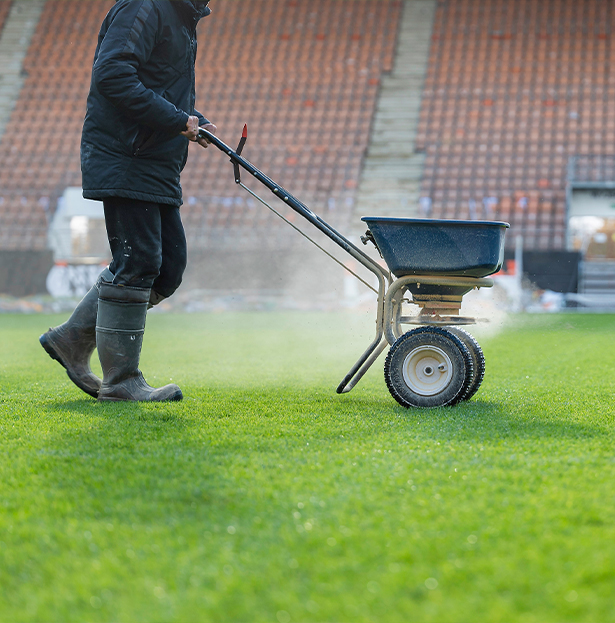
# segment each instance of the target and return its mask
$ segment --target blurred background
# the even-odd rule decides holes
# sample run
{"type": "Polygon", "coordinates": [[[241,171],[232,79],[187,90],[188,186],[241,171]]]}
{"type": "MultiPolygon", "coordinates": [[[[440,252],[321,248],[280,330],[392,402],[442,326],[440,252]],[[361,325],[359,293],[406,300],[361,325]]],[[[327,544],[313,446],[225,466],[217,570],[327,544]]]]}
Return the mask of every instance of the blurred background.
{"type": "MultiPolygon", "coordinates": [[[[615,309],[615,93],[614,3],[597,0],[211,0],[212,15],[200,23],[197,69],[197,108],[218,126],[221,139],[235,147],[246,122],[250,133],[244,156],[355,242],[366,231],[359,218],[369,215],[509,221],[505,264],[493,293],[511,309],[615,309]]],[[[113,0],[0,0],[0,311],[59,311],[85,293],[109,258],[101,204],[81,198],[79,143],[98,29],[113,0]]],[[[189,243],[189,266],[183,286],[166,306],[183,310],[353,307],[363,304],[365,288],[234,182],[231,164],[219,150],[193,145],[183,179],[184,203],[181,209],[189,243]]],[[[279,206],[280,212],[322,243],[318,233],[279,206]]],[[[270,193],[255,181],[243,180],[269,201],[270,193]]]]}

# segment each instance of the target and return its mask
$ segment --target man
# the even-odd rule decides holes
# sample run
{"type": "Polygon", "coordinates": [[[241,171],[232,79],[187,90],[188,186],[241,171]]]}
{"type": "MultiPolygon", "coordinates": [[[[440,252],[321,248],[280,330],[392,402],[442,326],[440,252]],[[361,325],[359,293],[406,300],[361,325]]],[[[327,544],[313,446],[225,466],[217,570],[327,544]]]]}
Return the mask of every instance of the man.
{"type": "Polygon", "coordinates": [[[117,0],[102,24],[95,55],[81,146],[81,159],[84,198],[103,200],[106,225],[113,260],[79,304],[68,321],[41,336],[40,342],[50,356],[66,368],[69,378],[84,391],[102,401],[162,401],[183,399],[180,388],[173,384],[155,390],[147,384],[138,368],[147,309],[173,294],[180,284],[186,264],[186,240],[179,213],[182,200],[180,176],[187,159],[189,140],[207,147],[207,142],[197,136],[200,125],[215,133],[216,127],[195,110],[195,90],[196,28],[200,19],[210,14],[208,2],[176,0],[117,0]],[[103,371],[103,382],[91,372],[89,360],[96,346],[103,371]]]}

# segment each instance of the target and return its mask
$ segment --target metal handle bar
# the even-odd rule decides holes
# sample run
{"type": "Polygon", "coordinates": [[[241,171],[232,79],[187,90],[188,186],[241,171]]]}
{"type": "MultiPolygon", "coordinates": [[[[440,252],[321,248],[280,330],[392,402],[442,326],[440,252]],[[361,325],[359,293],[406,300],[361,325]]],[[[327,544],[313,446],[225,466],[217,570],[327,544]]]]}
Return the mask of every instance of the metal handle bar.
{"type": "MultiPolygon", "coordinates": [[[[369,256],[331,226],[280,185],[276,183],[216,136],[204,128],[199,128],[199,137],[205,139],[229,156],[232,163],[240,166],[264,185],[281,200],[303,217],[378,277],[378,280],[390,281],[390,274],[369,256]]],[[[238,175],[236,175],[236,183],[241,183],[238,175]]]]}

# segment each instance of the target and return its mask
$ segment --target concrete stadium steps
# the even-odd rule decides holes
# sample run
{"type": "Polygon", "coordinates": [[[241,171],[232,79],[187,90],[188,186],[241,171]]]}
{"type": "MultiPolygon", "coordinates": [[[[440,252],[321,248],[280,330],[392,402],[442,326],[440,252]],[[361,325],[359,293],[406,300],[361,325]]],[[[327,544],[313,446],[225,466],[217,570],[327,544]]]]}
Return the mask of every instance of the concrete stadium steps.
{"type": "Polygon", "coordinates": [[[9,121],[18,99],[25,80],[22,66],[45,4],[45,0],[14,0],[11,6],[0,36],[0,140],[9,121]]]}
{"type": "Polygon", "coordinates": [[[421,179],[423,172],[424,154],[415,153],[416,136],[420,115],[422,91],[428,64],[432,28],[436,5],[435,0],[406,0],[403,4],[403,12],[398,37],[397,49],[392,72],[383,77],[369,143],[358,191],[356,215],[413,216],[417,214],[421,179]]]}

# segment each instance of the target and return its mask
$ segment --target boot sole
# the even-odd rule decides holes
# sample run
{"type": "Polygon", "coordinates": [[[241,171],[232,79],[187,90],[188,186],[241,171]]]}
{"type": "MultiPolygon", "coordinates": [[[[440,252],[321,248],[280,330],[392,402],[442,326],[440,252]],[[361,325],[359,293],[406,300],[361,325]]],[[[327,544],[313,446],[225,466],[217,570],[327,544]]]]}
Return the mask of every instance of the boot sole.
{"type": "Polygon", "coordinates": [[[163,402],[180,401],[184,398],[181,389],[173,394],[169,397],[162,401],[141,401],[127,398],[107,397],[98,397],[98,402],[163,402]]]}
{"type": "Polygon", "coordinates": [[[65,369],[70,380],[78,387],[87,394],[94,398],[98,398],[98,390],[95,390],[84,387],[72,373],[54,347],[47,333],[40,336],[39,341],[43,348],[52,359],[58,361],[65,369]]]}

